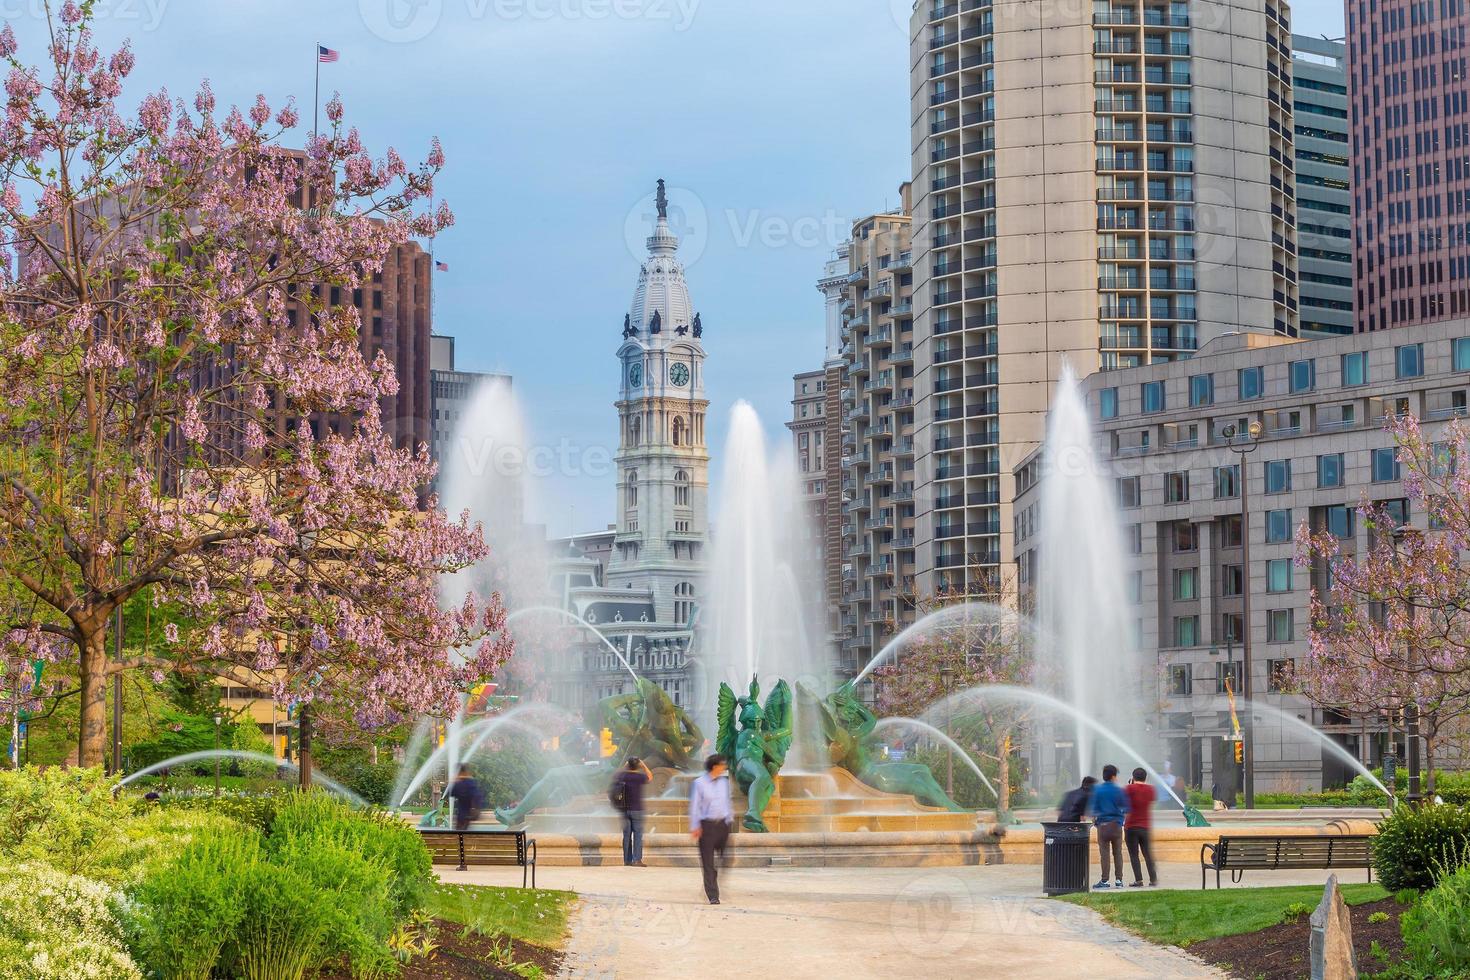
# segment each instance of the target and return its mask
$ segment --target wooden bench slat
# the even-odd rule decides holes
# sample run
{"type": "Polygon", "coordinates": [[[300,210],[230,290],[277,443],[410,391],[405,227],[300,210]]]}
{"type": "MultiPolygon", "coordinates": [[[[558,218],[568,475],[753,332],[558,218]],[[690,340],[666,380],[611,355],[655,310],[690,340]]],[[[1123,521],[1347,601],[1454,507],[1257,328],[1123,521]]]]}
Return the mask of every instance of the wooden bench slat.
{"type": "Polygon", "coordinates": [[[1372,840],[1370,836],[1350,835],[1326,837],[1285,836],[1271,837],[1241,837],[1221,836],[1215,844],[1205,844],[1201,851],[1202,887],[1205,873],[1213,867],[1218,876],[1224,871],[1230,871],[1235,882],[1245,870],[1318,869],[1349,867],[1365,867],[1369,869],[1371,881],[1372,840]]]}
{"type": "MultiPolygon", "coordinates": [[[[434,863],[457,862],[460,870],[465,870],[468,865],[485,866],[518,866],[528,870],[534,888],[535,859],[535,840],[527,837],[526,831],[497,831],[420,829],[419,833],[434,863]]],[[[527,878],[523,874],[523,887],[527,878]]]]}

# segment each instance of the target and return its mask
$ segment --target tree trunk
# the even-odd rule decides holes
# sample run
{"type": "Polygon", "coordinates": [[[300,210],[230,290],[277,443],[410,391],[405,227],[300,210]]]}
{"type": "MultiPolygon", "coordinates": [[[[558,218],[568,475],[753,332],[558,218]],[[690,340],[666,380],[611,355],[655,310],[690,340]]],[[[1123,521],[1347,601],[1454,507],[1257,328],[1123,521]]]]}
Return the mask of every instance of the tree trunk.
{"type": "Polygon", "coordinates": [[[106,760],[108,715],[106,685],[107,679],[106,626],[93,629],[83,629],[79,662],[80,666],[80,722],[78,752],[78,764],[82,767],[103,766],[106,760]]]}
{"type": "Polygon", "coordinates": [[[1000,740],[997,776],[998,786],[997,817],[1004,822],[1005,815],[1009,813],[1009,798],[1011,794],[1010,781],[1010,751],[1011,741],[1008,733],[1000,740]]]}
{"type": "Polygon", "coordinates": [[[309,705],[303,703],[299,716],[298,751],[299,781],[299,788],[303,791],[309,790],[312,785],[311,725],[309,705]]]}

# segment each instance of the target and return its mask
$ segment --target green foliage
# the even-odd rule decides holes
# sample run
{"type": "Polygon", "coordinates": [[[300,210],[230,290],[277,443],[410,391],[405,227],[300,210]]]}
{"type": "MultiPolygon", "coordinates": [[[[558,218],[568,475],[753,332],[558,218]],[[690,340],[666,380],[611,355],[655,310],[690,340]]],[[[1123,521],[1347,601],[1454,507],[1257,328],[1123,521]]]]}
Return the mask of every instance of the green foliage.
{"type": "MultiPolygon", "coordinates": [[[[988,789],[965,761],[956,754],[953,763],[953,799],[962,806],[974,809],[990,809],[996,806],[996,796],[988,789]]],[[[922,764],[928,767],[942,788],[946,783],[949,751],[943,747],[935,748],[921,747],[910,753],[906,761],[922,764]]],[[[1013,751],[1010,766],[1010,804],[1011,808],[1029,803],[1025,761],[1019,753],[1013,751]]],[[[966,753],[975,760],[991,783],[999,789],[998,765],[995,760],[966,753]]]]}
{"type": "Polygon", "coordinates": [[[97,980],[141,980],[142,974],[124,945],[122,928],[113,909],[117,896],[109,887],[84,877],[60,871],[42,862],[0,864],[0,977],[33,980],[71,980],[80,976],[97,980]]]}
{"type": "MultiPolygon", "coordinates": [[[[136,771],[177,756],[211,750],[217,747],[217,734],[212,715],[197,714],[170,708],[162,713],[161,724],[153,737],[130,746],[128,750],[129,771],[136,771]]],[[[185,771],[204,774],[213,772],[213,760],[204,760],[178,767],[185,771]]],[[[228,733],[220,729],[218,747],[228,748],[228,733]]]]}
{"type": "Polygon", "coordinates": [[[490,808],[510,806],[524,798],[527,791],[552,768],[566,763],[552,754],[542,750],[528,739],[521,737],[509,736],[491,745],[490,750],[477,753],[471,767],[485,794],[490,808]]]}
{"type": "Polygon", "coordinates": [[[1380,910],[1369,914],[1367,921],[1371,924],[1379,924],[1388,921],[1389,917],[1388,913],[1380,910]]]}
{"type": "MultiPolygon", "coordinates": [[[[274,756],[274,748],[269,739],[259,726],[247,716],[240,719],[229,728],[227,747],[237,751],[250,752],[267,756],[274,756]]],[[[248,778],[263,778],[272,775],[277,767],[274,763],[263,761],[236,760],[229,760],[229,769],[248,778]]]]}
{"type": "Polygon", "coordinates": [[[1311,915],[1314,907],[1306,902],[1294,902],[1286,907],[1282,915],[1282,922],[1291,922],[1303,916],[1311,915]]]}
{"type": "Polygon", "coordinates": [[[65,872],[86,873],[94,866],[99,851],[115,844],[123,833],[123,824],[132,811],[132,803],[113,795],[110,782],[100,769],[28,768],[0,771],[0,855],[11,861],[41,860],[65,872]]]}
{"type": "Polygon", "coordinates": [[[369,749],[354,746],[344,748],[324,750],[316,753],[316,765],[324,772],[369,803],[381,806],[390,806],[392,790],[398,774],[398,766],[385,754],[384,762],[372,763],[369,749]]]}
{"type": "Polygon", "coordinates": [[[391,885],[395,874],[379,858],[366,855],[362,842],[311,836],[277,834],[271,838],[271,861],[299,873],[318,893],[317,901],[325,907],[328,920],[323,950],[327,957],[346,957],[356,976],[376,976],[394,972],[393,958],[386,943],[397,921],[391,885]]]}
{"type": "Polygon", "coordinates": [[[277,810],[271,832],[273,840],[280,838],[280,847],[290,838],[301,837],[310,842],[333,841],[356,848],[369,860],[381,862],[391,874],[390,884],[395,914],[403,916],[423,906],[434,881],[431,859],[417,832],[398,817],[379,811],[354,810],[325,793],[295,794],[277,810]]]}
{"type": "Polygon", "coordinates": [[[163,793],[159,801],[162,808],[212,812],[267,833],[270,832],[278,808],[293,799],[294,793],[285,789],[278,792],[258,795],[249,794],[225,793],[218,797],[208,793],[163,793]]]}
{"type": "Polygon", "coordinates": [[[1427,893],[1401,917],[1400,927],[1409,966],[1416,975],[1431,976],[1463,977],[1470,973],[1470,865],[1443,876],[1435,887],[1427,893]]]}
{"type": "Polygon", "coordinates": [[[1414,809],[1401,805],[1381,824],[1373,848],[1374,869],[1384,886],[1392,890],[1412,888],[1424,891],[1434,886],[1438,869],[1458,860],[1459,855],[1470,853],[1470,808],[1451,805],[1431,805],[1414,809]]]}
{"type": "Polygon", "coordinates": [[[222,957],[227,972],[240,980],[300,980],[308,971],[323,964],[328,955],[329,931],[335,918],[328,897],[314,887],[308,877],[289,867],[271,863],[256,863],[245,868],[232,879],[246,912],[233,932],[227,939],[222,957]]]}
{"type": "Polygon", "coordinates": [[[247,830],[244,825],[222,813],[178,808],[167,809],[155,806],[148,812],[124,823],[120,837],[98,850],[95,873],[97,877],[125,885],[136,884],[155,871],[159,865],[171,860],[201,836],[226,834],[237,835],[247,830]]]}
{"type": "Polygon", "coordinates": [[[239,928],[243,919],[252,912],[241,889],[248,871],[262,861],[260,834],[237,825],[200,831],[194,840],[163,866],[158,866],[133,890],[133,912],[128,920],[131,945],[143,963],[164,980],[208,980],[220,958],[226,939],[239,928]]]}
{"type": "Polygon", "coordinates": [[[562,891],[441,884],[432,889],[427,910],[437,917],[460,924],[481,935],[502,935],[543,945],[555,945],[565,936],[571,904],[575,897],[574,893],[562,891]]]}

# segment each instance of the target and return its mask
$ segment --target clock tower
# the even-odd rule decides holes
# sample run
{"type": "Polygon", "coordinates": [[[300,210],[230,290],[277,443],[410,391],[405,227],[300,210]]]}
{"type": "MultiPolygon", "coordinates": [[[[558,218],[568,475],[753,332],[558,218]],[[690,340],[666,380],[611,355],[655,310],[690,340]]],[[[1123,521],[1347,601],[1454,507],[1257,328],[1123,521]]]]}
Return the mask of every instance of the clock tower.
{"type": "Polygon", "coordinates": [[[608,588],[651,592],[657,623],[686,628],[702,598],[708,529],[708,463],[702,320],[692,305],[678,255],[679,241],[670,228],[664,181],[658,181],[656,222],[630,309],[624,319],[622,343],[617,352],[620,373],[618,474],[615,539],[605,576],[608,588]]]}

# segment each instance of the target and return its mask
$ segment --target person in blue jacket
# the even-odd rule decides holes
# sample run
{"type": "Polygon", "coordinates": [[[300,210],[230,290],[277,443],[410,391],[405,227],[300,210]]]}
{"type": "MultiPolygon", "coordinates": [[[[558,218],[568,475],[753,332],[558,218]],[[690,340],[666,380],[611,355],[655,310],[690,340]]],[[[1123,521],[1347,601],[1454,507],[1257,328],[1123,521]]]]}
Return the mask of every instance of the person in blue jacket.
{"type": "Polygon", "coordinates": [[[1118,767],[1110,764],[1103,767],[1102,780],[1093,790],[1088,808],[1095,826],[1100,854],[1101,880],[1093,887],[1097,889],[1122,888],[1124,824],[1129,808],[1126,796],[1117,783],[1118,767]],[[1116,869],[1115,883],[1110,883],[1110,869],[1116,869]]]}

